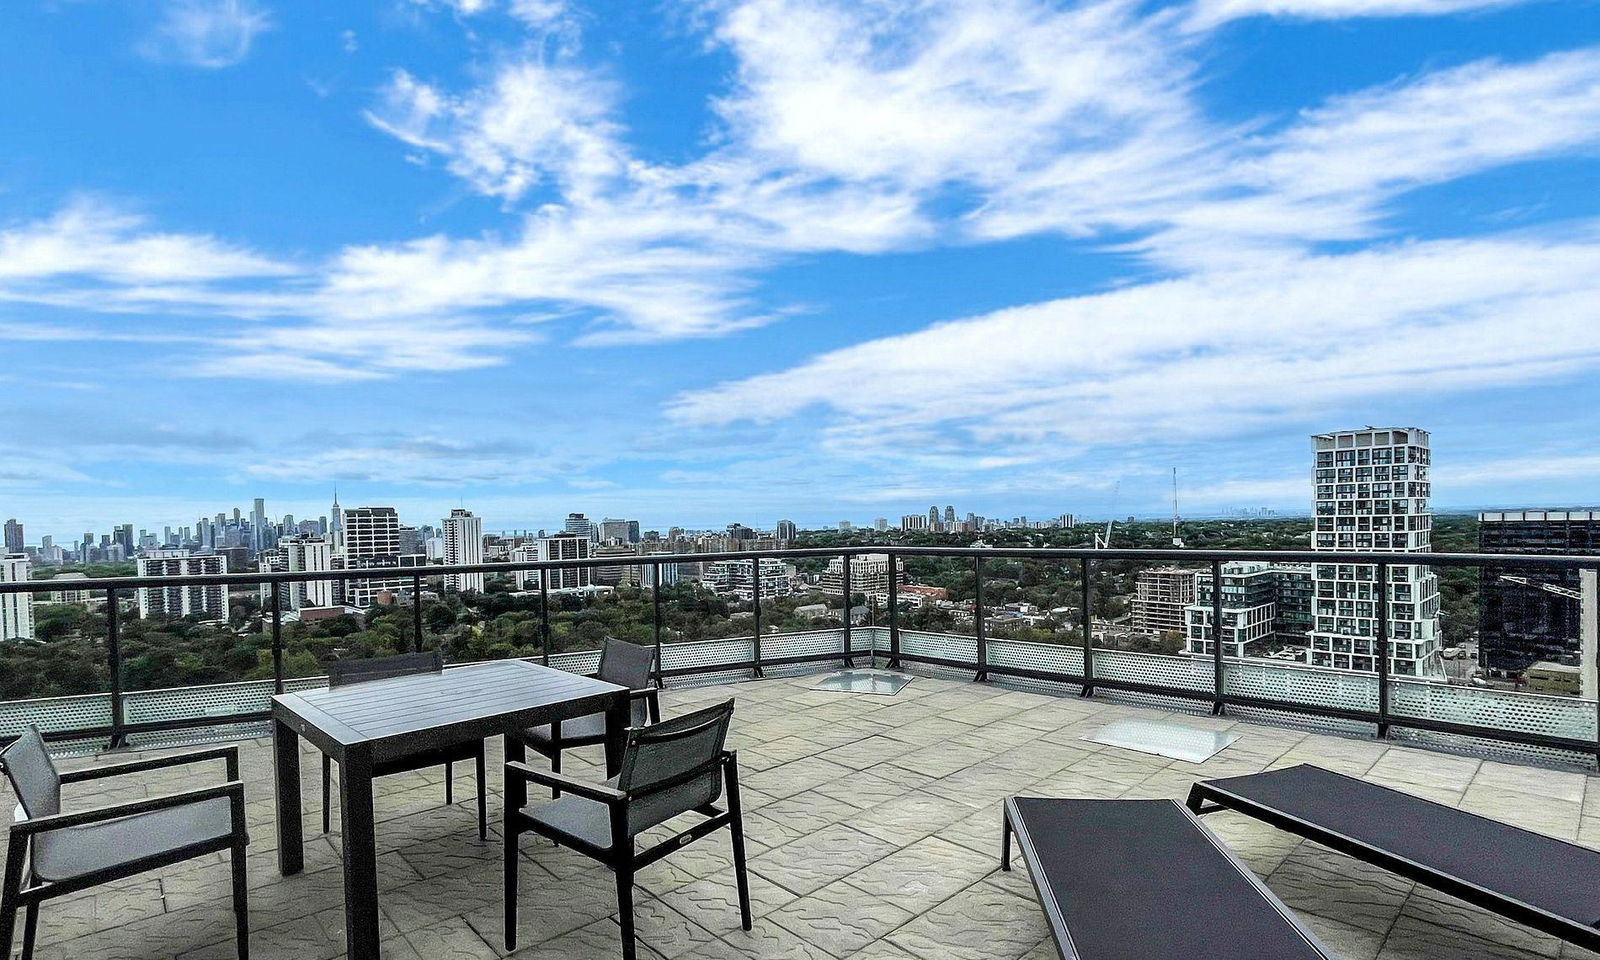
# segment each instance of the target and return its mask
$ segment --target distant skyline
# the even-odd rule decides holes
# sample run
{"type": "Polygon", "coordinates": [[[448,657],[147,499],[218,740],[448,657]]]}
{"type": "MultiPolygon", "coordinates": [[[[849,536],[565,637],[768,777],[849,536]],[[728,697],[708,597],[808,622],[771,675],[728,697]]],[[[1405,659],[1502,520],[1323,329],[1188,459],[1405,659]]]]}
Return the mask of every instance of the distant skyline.
{"type": "Polygon", "coordinates": [[[1556,0],[920,0],[389,0],[295,4],[272,0],[154,0],[124,4],[18,0],[0,7],[0,370],[0,514],[62,538],[128,521],[157,528],[265,497],[275,516],[325,513],[334,482],[350,503],[390,504],[418,523],[463,502],[494,528],[551,526],[570,509],[694,527],[892,518],[936,503],[987,514],[1165,516],[1175,466],[1186,516],[1262,507],[1300,514],[1311,509],[1309,434],[1366,423],[1421,426],[1432,433],[1436,510],[1600,503],[1600,5],[1556,0]]]}

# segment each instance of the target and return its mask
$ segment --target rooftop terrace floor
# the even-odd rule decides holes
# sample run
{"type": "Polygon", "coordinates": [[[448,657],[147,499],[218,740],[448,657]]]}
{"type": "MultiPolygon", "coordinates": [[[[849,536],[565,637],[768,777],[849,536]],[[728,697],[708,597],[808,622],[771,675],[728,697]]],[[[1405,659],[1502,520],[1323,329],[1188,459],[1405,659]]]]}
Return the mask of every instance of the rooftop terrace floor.
{"type": "MultiPolygon", "coordinates": [[[[1242,738],[1207,762],[1194,764],[1082,741],[1081,737],[1120,717],[1159,718],[1162,711],[1102,701],[1044,696],[983,684],[919,677],[894,698],[821,692],[808,676],[665,691],[662,710],[668,714],[731,696],[737,699],[733,737],[743,776],[755,929],[740,931],[727,832],[696,843],[641,872],[637,912],[642,957],[690,960],[755,957],[801,960],[1043,960],[1056,956],[1024,870],[998,871],[999,803],[1007,795],[1183,798],[1193,780],[1310,762],[1600,848],[1600,778],[1210,717],[1172,716],[1190,726],[1226,727],[1242,738]]],[[[1599,957],[1231,812],[1204,819],[1339,956],[1349,959],[1599,957]]],[[[471,764],[458,766],[454,808],[442,806],[441,770],[385,778],[376,785],[382,923],[386,958],[487,958],[501,956],[500,839],[477,840],[471,764]]],[[[41,909],[40,960],[234,957],[227,865],[219,856],[49,903],[41,909]]],[[[343,912],[337,833],[321,836],[316,757],[305,761],[306,872],[284,879],[276,871],[270,740],[246,741],[242,755],[252,833],[250,856],[252,951],[258,960],[332,958],[343,954],[343,912]]],[[[613,886],[605,868],[531,835],[525,839],[519,957],[579,960],[620,957],[613,886]]],[[[109,792],[84,793],[91,784],[67,785],[68,808],[192,787],[198,778],[162,770],[109,792]]],[[[563,768],[578,777],[598,774],[595,750],[570,752],[563,768]]],[[[498,743],[490,769],[491,825],[499,819],[498,743]]]]}

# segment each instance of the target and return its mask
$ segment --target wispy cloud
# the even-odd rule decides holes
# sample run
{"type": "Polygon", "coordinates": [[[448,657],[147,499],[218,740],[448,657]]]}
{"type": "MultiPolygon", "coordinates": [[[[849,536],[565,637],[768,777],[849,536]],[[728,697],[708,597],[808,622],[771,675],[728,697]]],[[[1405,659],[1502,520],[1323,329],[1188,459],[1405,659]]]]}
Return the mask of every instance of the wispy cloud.
{"type": "Polygon", "coordinates": [[[257,36],[273,26],[267,10],[248,0],[165,0],[160,18],[152,31],[137,47],[148,58],[211,69],[230,67],[247,59],[257,36]]]}
{"type": "Polygon", "coordinates": [[[1231,20],[1255,16],[1267,16],[1311,20],[1332,20],[1365,17],[1439,16],[1510,6],[1527,0],[1198,0],[1193,6],[1189,25],[1196,29],[1208,29],[1231,20]]]}

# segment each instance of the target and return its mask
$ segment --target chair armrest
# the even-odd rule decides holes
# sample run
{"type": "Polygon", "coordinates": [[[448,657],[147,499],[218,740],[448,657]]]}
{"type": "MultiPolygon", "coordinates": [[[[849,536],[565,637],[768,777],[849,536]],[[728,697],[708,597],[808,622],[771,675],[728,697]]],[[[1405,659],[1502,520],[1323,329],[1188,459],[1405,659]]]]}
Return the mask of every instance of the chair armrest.
{"type": "Polygon", "coordinates": [[[647,704],[647,714],[650,723],[659,723],[661,719],[659,697],[659,689],[654,686],[630,691],[629,695],[630,701],[645,700],[647,704]]]}
{"type": "Polygon", "coordinates": [[[237,797],[242,804],[244,795],[244,785],[240,780],[231,782],[81,811],[62,813],[17,821],[11,828],[13,834],[30,835],[58,829],[77,827],[144,813],[184,806],[212,799],[237,797]]]}
{"type": "Polygon", "coordinates": [[[239,781],[239,755],[237,746],[227,746],[179,754],[87,768],[63,772],[60,779],[64,783],[80,782],[220,759],[225,760],[228,781],[239,781]]]}
{"type": "Polygon", "coordinates": [[[611,787],[587,781],[578,780],[564,775],[531,767],[523,763],[513,761],[505,763],[505,775],[508,780],[515,778],[554,788],[606,804],[615,804],[627,801],[628,795],[611,787]]]}

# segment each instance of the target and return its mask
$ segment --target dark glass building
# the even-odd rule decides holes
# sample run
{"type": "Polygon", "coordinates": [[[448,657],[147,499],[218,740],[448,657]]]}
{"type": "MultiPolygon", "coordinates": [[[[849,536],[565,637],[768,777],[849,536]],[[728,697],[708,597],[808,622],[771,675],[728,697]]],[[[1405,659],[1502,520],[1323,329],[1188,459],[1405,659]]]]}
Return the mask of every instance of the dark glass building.
{"type": "MultiPolygon", "coordinates": [[[[1493,673],[1519,675],[1531,664],[1541,661],[1569,664],[1579,663],[1581,630],[1580,575],[1576,570],[1560,571],[1505,568],[1480,571],[1480,664],[1493,673]]],[[[1600,556],[1600,511],[1511,511],[1480,513],[1479,552],[1600,556]]]]}

